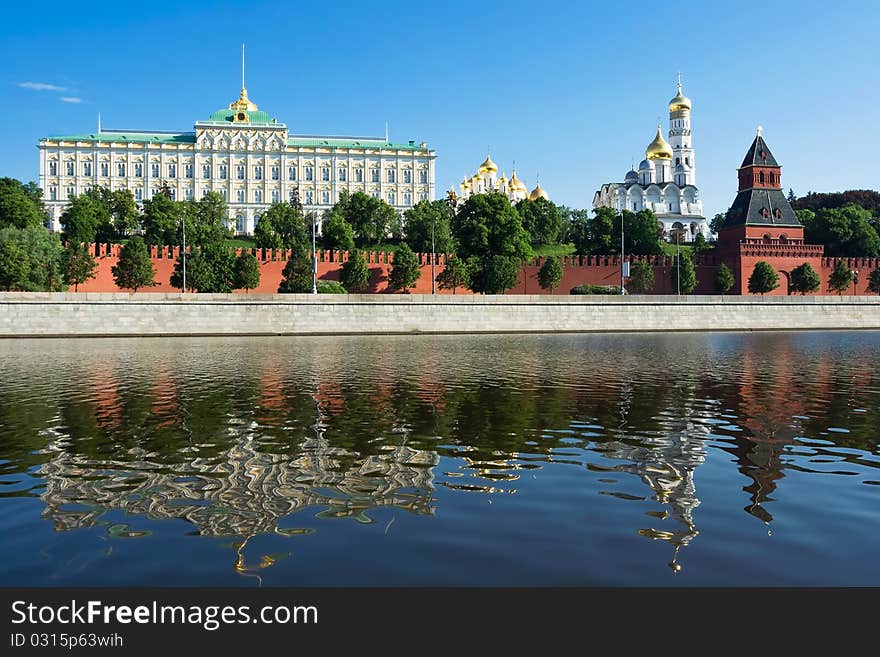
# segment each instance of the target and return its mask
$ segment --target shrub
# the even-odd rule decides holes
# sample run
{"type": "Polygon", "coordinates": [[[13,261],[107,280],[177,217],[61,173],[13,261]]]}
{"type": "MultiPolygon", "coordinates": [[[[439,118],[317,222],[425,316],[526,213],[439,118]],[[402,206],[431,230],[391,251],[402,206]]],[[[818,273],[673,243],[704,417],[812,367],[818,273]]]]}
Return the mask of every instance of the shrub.
{"type": "Polygon", "coordinates": [[[340,282],[336,281],[324,281],[322,280],[317,282],[317,290],[319,294],[347,294],[347,292],[340,282]]]}
{"type": "Polygon", "coordinates": [[[592,285],[588,284],[586,285],[576,286],[570,290],[570,295],[620,295],[620,286],[608,285],[592,285]]]}

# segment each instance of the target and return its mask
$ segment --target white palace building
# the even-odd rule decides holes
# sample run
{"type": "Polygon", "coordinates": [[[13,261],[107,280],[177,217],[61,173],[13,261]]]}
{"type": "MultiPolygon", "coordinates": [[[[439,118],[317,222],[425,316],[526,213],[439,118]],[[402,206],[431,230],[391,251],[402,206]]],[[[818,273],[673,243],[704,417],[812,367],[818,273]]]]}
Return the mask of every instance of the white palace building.
{"type": "Polygon", "coordinates": [[[160,193],[166,184],[176,200],[198,199],[211,190],[225,197],[230,211],[230,226],[239,234],[251,234],[261,214],[274,202],[293,200],[296,189],[305,211],[323,211],[338,201],[343,191],[360,191],[384,200],[400,212],[423,200],[435,200],[435,153],[424,142],[392,143],[386,138],[339,137],[291,135],[285,126],[248,99],[243,76],[239,98],[204,121],[197,121],[192,132],[125,130],[101,130],[88,134],[46,137],[39,141],[40,165],[39,180],[53,231],[60,231],[60,217],[69,199],[97,186],[130,190],[138,204],[160,193]]]}
{"type": "Polygon", "coordinates": [[[684,242],[691,242],[699,232],[709,239],[711,231],[703,213],[702,203],[696,183],[696,171],[691,128],[691,100],[683,95],[679,76],[677,95],[669,102],[669,142],[665,141],[659,124],[654,140],[647,146],[645,158],[640,164],[637,172],[633,168],[626,174],[623,182],[606,183],[594,194],[593,208],[605,207],[636,212],[646,209],[651,210],[658,216],[658,229],[668,236],[679,230],[684,242]]]}

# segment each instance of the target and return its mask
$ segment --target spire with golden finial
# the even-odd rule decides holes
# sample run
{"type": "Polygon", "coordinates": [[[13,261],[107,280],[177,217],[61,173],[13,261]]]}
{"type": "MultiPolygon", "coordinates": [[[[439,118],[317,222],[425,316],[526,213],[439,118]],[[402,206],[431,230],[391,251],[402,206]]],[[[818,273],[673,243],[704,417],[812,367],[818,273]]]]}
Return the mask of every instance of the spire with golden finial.
{"type": "Polygon", "coordinates": [[[240,112],[245,111],[257,111],[257,107],[255,103],[251,102],[248,97],[245,85],[245,47],[242,43],[241,67],[242,83],[239,99],[230,104],[229,109],[232,110],[236,110],[240,112]]]}

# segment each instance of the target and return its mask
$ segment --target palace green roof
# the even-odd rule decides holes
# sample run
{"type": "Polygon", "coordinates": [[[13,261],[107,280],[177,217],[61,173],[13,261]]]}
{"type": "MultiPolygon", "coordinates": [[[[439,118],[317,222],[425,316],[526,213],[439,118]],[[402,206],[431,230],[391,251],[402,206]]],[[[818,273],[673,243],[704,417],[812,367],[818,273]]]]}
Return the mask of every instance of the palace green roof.
{"type": "Polygon", "coordinates": [[[195,132],[177,133],[143,132],[103,132],[97,133],[74,135],[51,135],[48,139],[71,142],[76,141],[111,142],[144,143],[195,143],[195,132]]]}
{"type": "Polygon", "coordinates": [[[308,136],[294,136],[287,139],[288,146],[295,147],[362,149],[422,150],[427,149],[414,144],[400,144],[392,143],[380,138],[334,137],[308,136]]]}
{"type": "MultiPolygon", "coordinates": [[[[246,111],[250,124],[266,124],[273,125],[277,123],[276,119],[271,118],[267,112],[261,111],[246,111]]],[[[226,122],[233,123],[234,117],[238,110],[226,109],[216,110],[209,118],[208,121],[213,122],[226,122]]]]}

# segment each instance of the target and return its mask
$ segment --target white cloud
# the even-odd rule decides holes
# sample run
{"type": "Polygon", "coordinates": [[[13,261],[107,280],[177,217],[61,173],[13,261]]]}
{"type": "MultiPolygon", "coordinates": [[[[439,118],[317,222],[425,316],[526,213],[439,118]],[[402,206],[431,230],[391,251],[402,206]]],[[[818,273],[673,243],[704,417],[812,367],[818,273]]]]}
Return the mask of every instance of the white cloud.
{"type": "Polygon", "coordinates": [[[48,91],[63,92],[68,90],[68,88],[46,83],[26,81],[18,83],[19,88],[20,87],[38,91],[48,91]]]}
{"type": "Polygon", "coordinates": [[[68,103],[81,103],[82,99],[78,97],[62,97],[59,99],[63,102],[68,103]]]}

